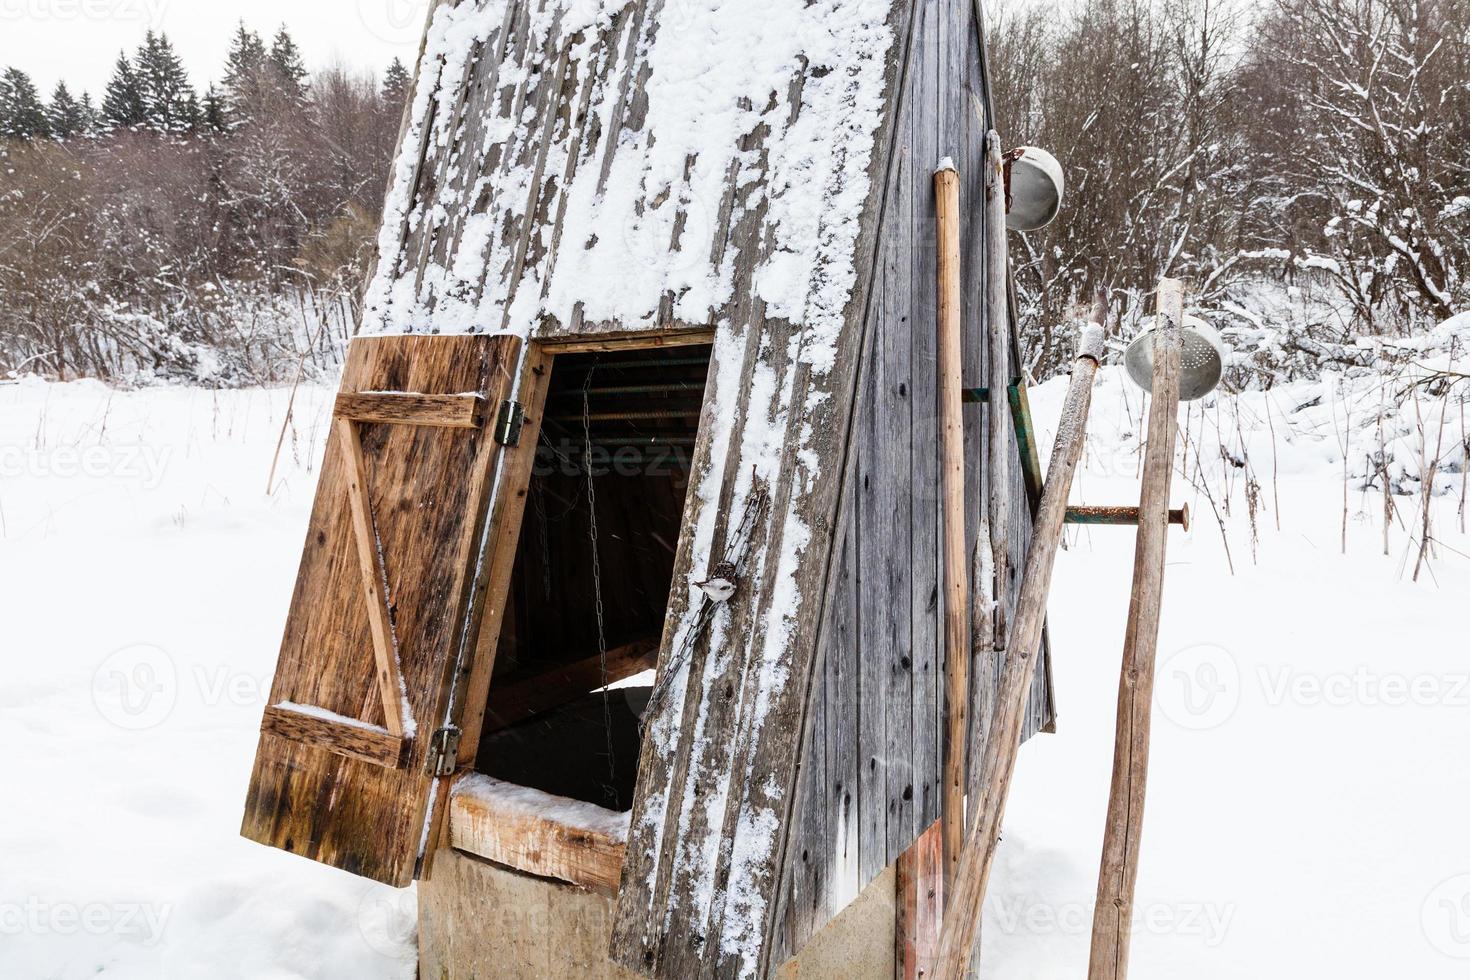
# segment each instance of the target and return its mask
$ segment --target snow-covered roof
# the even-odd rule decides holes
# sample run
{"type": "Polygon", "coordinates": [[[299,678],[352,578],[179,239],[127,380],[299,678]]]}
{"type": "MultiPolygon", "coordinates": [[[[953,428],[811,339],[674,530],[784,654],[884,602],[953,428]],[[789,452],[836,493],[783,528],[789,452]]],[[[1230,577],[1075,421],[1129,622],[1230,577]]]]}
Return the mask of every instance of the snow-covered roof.
{"type": "MultiPolygon", "coordinates": [[[[884,58],[893,41],[890,0],[669,0],[661,5],[633,0],[468,0],[440,5],[432,18],[403,146],[394,170],[380,246],[380,266],[367,295],[363,327],[367,333],[511,331],[525,335],[716,324],[743,293],[757,296],[769,316],[786,318],[835,336],[854,283],[858,216],[871,191],[867,174],[885,97],[884,58]]],[[[808,342],[808,353],[819,366],[831,360],[828,345],[808,342]]]]}

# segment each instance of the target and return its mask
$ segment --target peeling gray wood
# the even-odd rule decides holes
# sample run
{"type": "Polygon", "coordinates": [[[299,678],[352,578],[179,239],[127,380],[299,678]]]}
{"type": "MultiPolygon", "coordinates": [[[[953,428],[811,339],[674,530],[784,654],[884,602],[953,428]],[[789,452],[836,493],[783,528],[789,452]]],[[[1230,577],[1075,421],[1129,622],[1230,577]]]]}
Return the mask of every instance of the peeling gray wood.
{"type": "MultiPolygon", "coordinates": [[[[869,326],[871,348],[864,357],[847,480],[840,534],[865,556],[849,568],[838,551],[828,589],[820,654],[825,685],[814,689],[810,739],[825,746],[826,784],[803,769],[794,833],[806,851],[805,860],[787,860],[782,889],[787,912],[780,957],[794,953],[938,817],[941,764],[943,655],[938,630],[943,611],[938,586],[939,501],[933,321],[937,311],[931,167],[946,153],[957,158],[962,179],[966,378],[978,387],[987,376],[980,183],[988,107],[978,30],[969,0],[923,0],[915,6],[914,47],[899,120],[869,326]],[[885,557],[896,545],[906,557],[901,590],[890,583],[885,557]],[[811,852],[814,824],[827,826],[826,858],[818,861],[811,852]],[[904,535],[896,543],[889,506],[904,510],[904,535]],[[896,607],[910,618],[901,631],[887,621],[896,607]],[[894,669],[907,655],[915,666],[901,676],[894,669]],[[894,396],[899,376],[907,385],[905,399],[894,396]],[[900,797],[912,785],[912,805],[900,797]],[[890,755],[874,755],[880,743],[890,755]]],[[[972,550],[981,532],[987,492],[988,405],[966,408],[967,532],[972,550]]],[[[1018,456],[1012,462],[1011,567],[1023,568],[1031,532],[1018,456]]],[[[1043,729],[1052,718],[1044,657],[1026,717],[1026,737],[1043,729]]],[[[972,663],[973,704],[991,702],[1000,672],[998,657],[972,663]]],[[[977,730],[970,757],[978,761],[984,747],[977,730]]]]}

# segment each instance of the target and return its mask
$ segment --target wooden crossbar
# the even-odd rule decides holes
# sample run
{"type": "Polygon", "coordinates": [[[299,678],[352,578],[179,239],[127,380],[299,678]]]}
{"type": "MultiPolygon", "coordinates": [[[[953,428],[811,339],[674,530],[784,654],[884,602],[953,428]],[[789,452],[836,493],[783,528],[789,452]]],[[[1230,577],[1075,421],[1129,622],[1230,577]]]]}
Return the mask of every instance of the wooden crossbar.
{"type": "Polygon", "coordinates": [[[487,711],[487,723],[492,729],[499,730],[574,701],[601,686],[622,681],[656,667],[660,641],[656,638],[638,641],[607,651],[606,655],[597,655],[555,667],[547,671],[492,686],[487,711]]]}
{"type": "Polygon", "coordinates": [[[361,588],[366,604],[376,664],[376,674],[387,728],[390,733],[401,738],[404,733],[404,688],[398,655],[392,631],[385,576],[367,490],[368,476],[358,430],[358,423],[348,418],[340,418],[334,423],[346,462],[349,502],[361,580],[361,588]]]}
{"type": "Polygon", "coordinates": [[[267,708],[263,717],[262,731],[273,736],[322,748],[342,756],[357,759],[393,769],[405,769],[409,753],[410,740],[396,736],[383,728],[331,717],[292,705],[275,705],[267,708]]]}
{"type": "Polygon", "coordinates": [[[375,393],[342,393],[337,396],[334,417],[358,422],[452,428],[481,428],[485,419],[485,399],[475,394],[453,395],[431,395],[389,392],[375,393]]]}

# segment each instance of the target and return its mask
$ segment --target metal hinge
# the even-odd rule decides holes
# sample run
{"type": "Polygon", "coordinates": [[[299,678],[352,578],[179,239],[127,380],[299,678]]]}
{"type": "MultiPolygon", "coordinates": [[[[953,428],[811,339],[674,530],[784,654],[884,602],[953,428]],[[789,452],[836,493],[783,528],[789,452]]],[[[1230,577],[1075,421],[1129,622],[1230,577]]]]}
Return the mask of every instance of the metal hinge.
{"type": "Polygon", "coordinates": [[[458,756],[462,733],[458,727],[451,726],[436,730],[431,738],[427,764],[428,776],[452,776],[456,770],[458,756]]]}
{"type": "Polygon", "coordinates": [[[524,421],[524,410],[521,404],[513,400],[506,400],[501,403],[495,427],[495,439],[501,446],[514,447],[519,444],[524,421]]]}

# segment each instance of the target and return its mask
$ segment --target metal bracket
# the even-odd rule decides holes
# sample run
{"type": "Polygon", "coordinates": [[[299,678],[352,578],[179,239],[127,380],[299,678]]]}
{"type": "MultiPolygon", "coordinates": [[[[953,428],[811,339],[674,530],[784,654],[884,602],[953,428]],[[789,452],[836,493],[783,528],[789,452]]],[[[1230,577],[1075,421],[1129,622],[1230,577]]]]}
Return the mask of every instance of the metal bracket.
{"type": "Polygon", "coordinates": [[[521,404],[513,400],[506,400],[500,405],[495,428],[495,439],[501,446],[514,447],[519,445],[521,432],[524,424],[524,410],[521,404]]]}
{"type": "Polygon", "coordinates": [[[430,740],[430,749],[427,761],[427,775],[438,777],[453,775],[456,770],[458,754],[463,732],[457,727],[451,726],[436,730],[430,740]]]}

